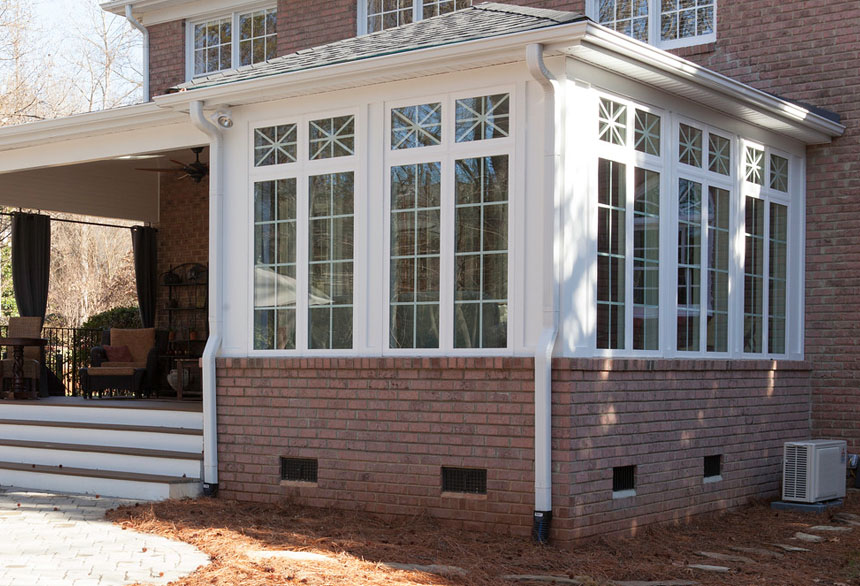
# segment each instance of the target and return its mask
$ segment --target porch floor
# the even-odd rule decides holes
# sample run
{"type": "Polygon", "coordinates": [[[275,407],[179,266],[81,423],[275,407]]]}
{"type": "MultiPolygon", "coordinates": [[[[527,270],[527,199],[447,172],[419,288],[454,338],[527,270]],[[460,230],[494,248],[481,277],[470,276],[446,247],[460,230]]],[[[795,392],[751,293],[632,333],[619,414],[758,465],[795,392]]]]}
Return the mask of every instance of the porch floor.
{"type": "Polygon", "coordinates": [[[46,397],[34,401],[30,400],[24,401],[1,401],[1,405],[13,405],[74,407],[97,408],[133,409],[194,412],[203,412],[202,399],[198,398],[193,400],[120,398],[85,399],[81,397],[46,397]]]}

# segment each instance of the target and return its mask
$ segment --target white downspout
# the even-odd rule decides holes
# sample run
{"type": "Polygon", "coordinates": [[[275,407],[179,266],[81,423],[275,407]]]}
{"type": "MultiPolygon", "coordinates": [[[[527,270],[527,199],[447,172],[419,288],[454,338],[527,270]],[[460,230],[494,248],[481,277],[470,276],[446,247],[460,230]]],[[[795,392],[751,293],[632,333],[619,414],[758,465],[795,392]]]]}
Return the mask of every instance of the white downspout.
{"type": "Polygon", "coordinates": [[[210,257],[209,276],[209,335],[202,357],[203,419],[203,432],[204,454],[203,473],[204,493],[208,496],[216,496],[218,487],[218,476],[216,400],[216,358],[222,343],[222,254],[223,202],[223,137],[220,129],[204,117],[202,102],[198,100],[190,103],[190,115],[193,125],[210,137],[209,213],[209,253],[210,257]]]}
{"type": "Polygon", "coordinates": [[[552,358],[559,330],[560,310],[560,299],[559,288],[561,279],[559,273],[560,259],[561,209],[563,184],[561,174],[561,145],[562,133],[557,125],[561,118],[558,106],[559,83],[545,65],[543,59],[543,44],[527,45],[526,60],[530,75],[543,87],[544,127],[544,141],[543,248],[544,268],[542,308],[543,312],[543,328],[535,352],[535,510],[532,537],[541,544],[548,541],[552,509],[552,358]]]}
{"type": "Polygon", "coordinates": [[[150,46],[148,29],[141,24],[133,15],[132,6],[128,3],[125,7],[125,17],[131,25],[142,33],[143,85],[142,83],[143,99],[145,103],[151,100],[150,91],[150,66],[149,62],[150,46]]]}

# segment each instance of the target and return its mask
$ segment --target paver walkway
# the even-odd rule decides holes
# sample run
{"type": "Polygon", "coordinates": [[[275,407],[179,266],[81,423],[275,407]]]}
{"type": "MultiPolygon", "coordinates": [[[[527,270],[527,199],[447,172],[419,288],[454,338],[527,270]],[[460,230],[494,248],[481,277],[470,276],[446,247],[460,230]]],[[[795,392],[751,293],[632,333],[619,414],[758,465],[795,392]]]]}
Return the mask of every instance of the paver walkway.
{"type": "Polygon", "coordinates": [[[119,499],[26,492],[15,489],[0,488],[0,586],[118,586],[137,582],[155,584],[165,584],[191,573],[198,567],[209,562],[209,558],[191,545],[123,529],[104,519],[107,509],[135,502],[119,499]]]}

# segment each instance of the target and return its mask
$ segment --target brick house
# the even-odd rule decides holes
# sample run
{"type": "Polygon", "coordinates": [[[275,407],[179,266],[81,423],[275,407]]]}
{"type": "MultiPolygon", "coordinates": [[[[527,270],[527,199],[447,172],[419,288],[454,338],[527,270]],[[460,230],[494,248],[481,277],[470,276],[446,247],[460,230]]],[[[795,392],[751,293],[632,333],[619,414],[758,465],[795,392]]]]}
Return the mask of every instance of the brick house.
{"type": "Polygon", "coordinates": [[[643,0],[634,16],[613,0],[518,2],[478,5],[452,0],[401,1],[395,9],[371,0],[335,0],[313,6],[298,2],[131,0],[105,3],[104,9],[127,16],[147,31],[149,102],[140,106],[0,130],[0,178],[5,204],[136,219],[158,225],[160,265],[209,262],[210,335],[204,355],[204,485],[229,498],[347,507],[383,514],[429,513],[464,526],[527,534],[534,525],[561,541],[680,519],[778,493],[782,442],[816,436],[845,438],[856,451],[853,332],[852,200],[856,192],[858,77],[852,68],[860,10],[849,3],[806,3],[803,10],[767,0],[739,3],[698,2],[695,8],[643,0]],[[129,159],[205,145],[211,172],[208,184],[140,175],[129,159]],[[46,196],[31,195],[35,179],[46,196]],[[834,15],[846,26],[833,33],[834,15]]]}

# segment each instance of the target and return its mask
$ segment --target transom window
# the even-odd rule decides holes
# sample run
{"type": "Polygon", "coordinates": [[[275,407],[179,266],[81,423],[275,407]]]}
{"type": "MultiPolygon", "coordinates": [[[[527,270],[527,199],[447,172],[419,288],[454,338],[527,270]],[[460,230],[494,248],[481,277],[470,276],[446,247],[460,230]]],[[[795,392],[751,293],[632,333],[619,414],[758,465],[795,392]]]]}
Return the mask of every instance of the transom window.
{"type": "Polygon", "coordinates": [[[598,350],[657,351],[670,353],[786,355],[790,310],[788,300],[789,280],[791,159],[764,146],[744,143],[740,138],[675,115],[661,114],[615,98],[599,97],[594,104],[597,115],[595,134],[597,150],[594,200],[597,226],[595,320],[595,345],[598,350]],[[662,286],[674,286],[674,294],[660,294],[662,286]]]}
{"type": "Polygon", "coordinates": [[[213,19],[189,24],[188,55],[187,73],[189,78],[268,60],[276,55],[277,42],[276,21],[276,8],[265,8],[254,11],[239,12],[213,19]]]}
{"type": "Polygon", "coordinates": [[[646,43],[666,48],[712,42],[716,39],[716,0],[589,0],[588,5],[589,16],[601,24],[646,43]]]}
{"type": "Polygon", "coordinates": [[[472,5],[472,0],[358,0],[358,35],[366,34],[397,27],[405,24],[467,8],[472,5]]]}

